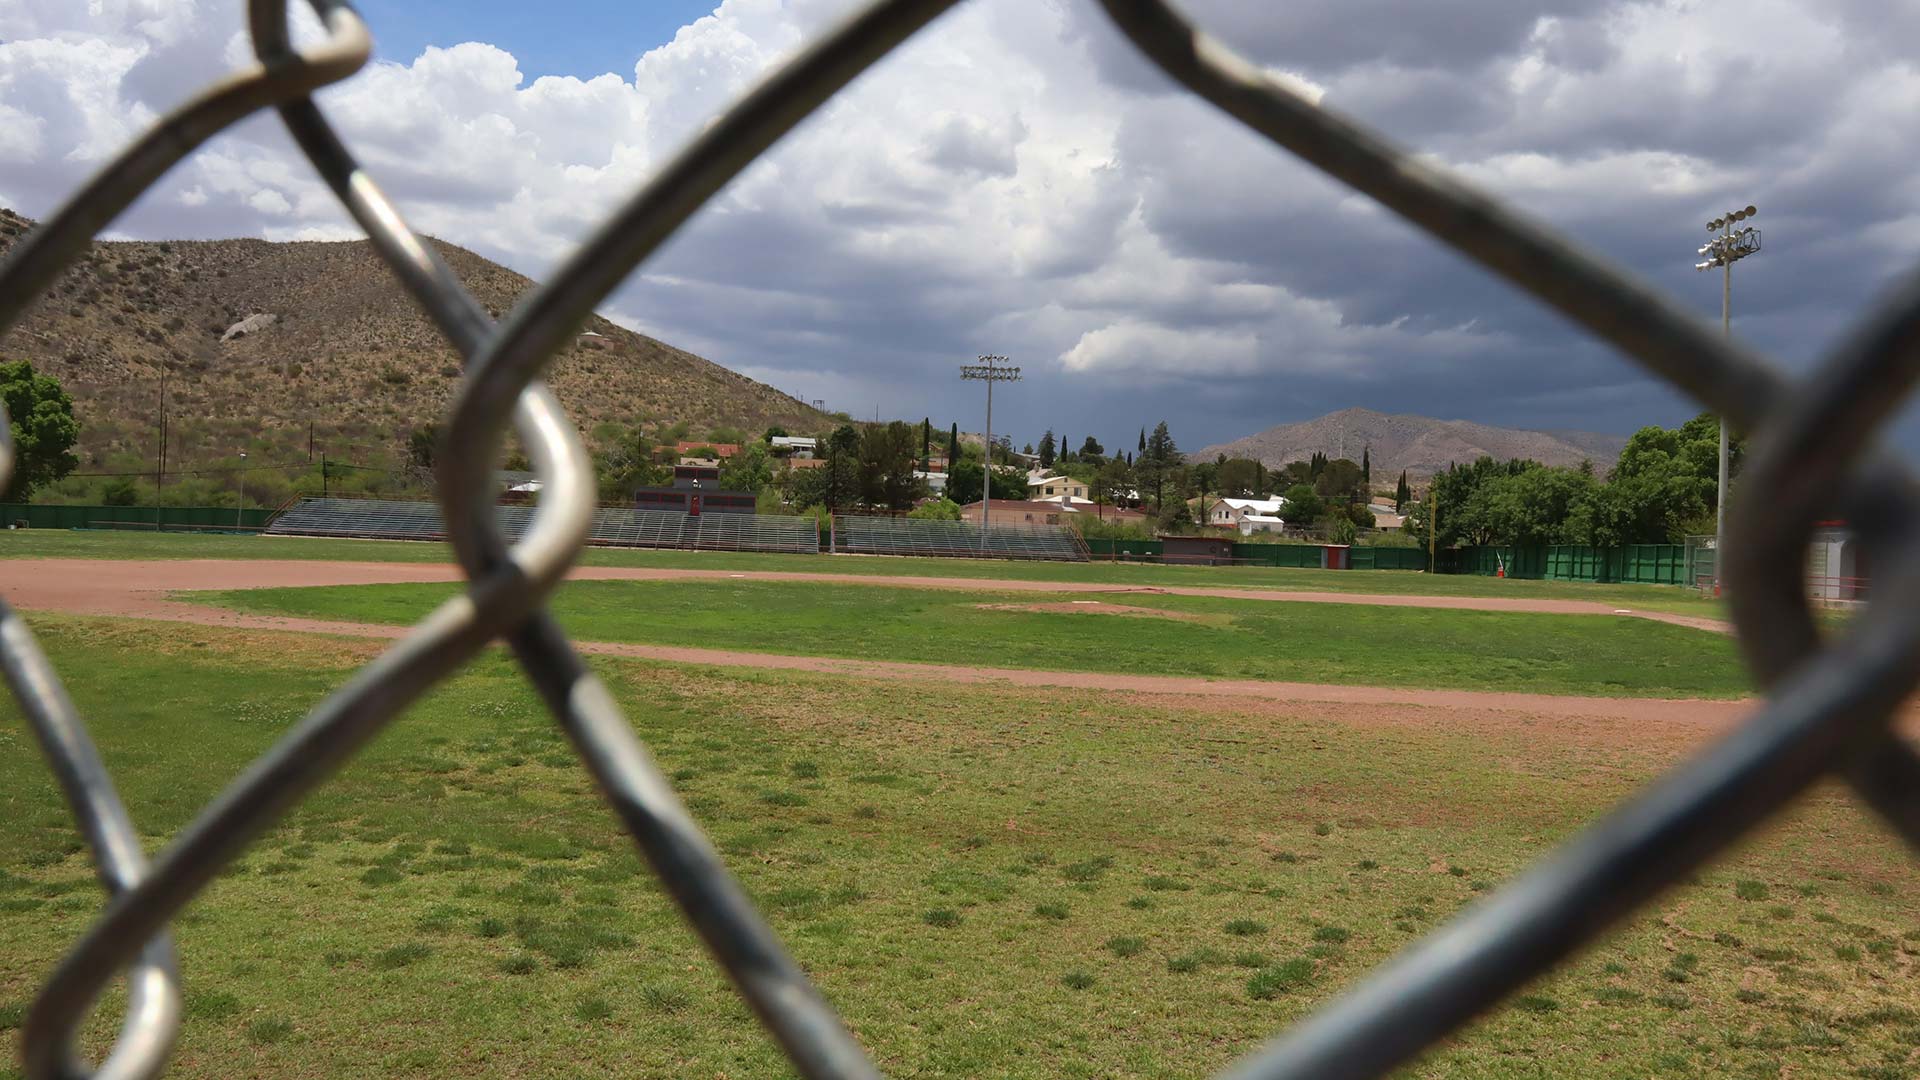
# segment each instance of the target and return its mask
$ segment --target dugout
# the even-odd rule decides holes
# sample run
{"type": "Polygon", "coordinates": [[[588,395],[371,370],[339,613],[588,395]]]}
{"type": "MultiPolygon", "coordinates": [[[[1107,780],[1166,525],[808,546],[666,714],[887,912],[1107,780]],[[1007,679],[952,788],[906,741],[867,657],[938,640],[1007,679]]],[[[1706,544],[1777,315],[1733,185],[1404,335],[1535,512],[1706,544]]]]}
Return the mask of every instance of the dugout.
{"type": "Polygon", "coordinates": [[[1170,564],[1215,565],[1231,565],[1233,561],[1233,537],[1198,535],[1162,535],[1157,538],[1162,543],[1162,562],[1170,564]]]}

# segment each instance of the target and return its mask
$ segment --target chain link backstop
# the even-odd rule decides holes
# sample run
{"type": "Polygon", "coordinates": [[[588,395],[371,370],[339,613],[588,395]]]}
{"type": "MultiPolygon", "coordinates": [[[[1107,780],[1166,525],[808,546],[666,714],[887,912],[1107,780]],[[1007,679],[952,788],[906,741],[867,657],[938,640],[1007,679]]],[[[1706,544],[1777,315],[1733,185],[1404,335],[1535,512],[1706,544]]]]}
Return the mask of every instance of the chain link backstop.
{"type": "MultiPolygon", "coordinates": [[[[356,72],[369,58],[369,33],[344,0],[310,0],[327,33],[314,49],[293,49],[284,2],[251,0],[247,11],[255,64],[214,84],[158,123],[19,243],[0,270],[0,330],[5,329],[142,191],[211,136],[258,110],[272,108],[402,283],[466,360],[439,470],[442,510],[468,586],[335,692],[219,796],[151,864],[73,705],[18,615],[0,606],[0,664],[70,804],[111,900],[46,980],[24,1023],[20,1050],[28,1078],[148,1078],[162,1070],[182,1013],[168,926],[223,868],[420,695],[492,641],[504,638],[667,890],[802,1076],[877,1077],[864,1051],[785,952],[543,606],[589,535],[595,495],[589,458],[539,373],[597,304],[724,185],[816,107],[959,0],[879,0],[765,78],[624,204],[509,317],[495,324],[347,151],[309,95],[356,72]],[[537,515],[511,548],[496,533],[490,472],[509,426],[519,433],[544,484],[537,515]],[[74,1034],[104,986],[123,971],[130,985],[126,1017],[107,1061],[90,1067],[74,1057],[74,1034]]],[[[1722,574],[1746,659],[1769,696],[1749,722],[1238,1065],[1229,1075],[1262,1079],[1376,1077],[1420,1053],[1718,854],[1823,776],[1838,775],[1910,842],[1920,842],[1920,761],[1889,723],[1920,677],[1920,546],[1908,543],[1920,497],[1913,475],[1872,441],[1920,372],[1920,281],[1906,280],[1802,379],[1791,379],[1640,282],[1455,177],[1299,95],[1196,30],[1159,0],[1099,0],[1114,23],[1154,64],[1238,122],[1378,202],[1580,325],[1755,437],[1744,486],[1768,497],[1731,506],[1722,574]],[[1875,566],[1875,598],[1837,634],[1823,634],[1810,613],[1802,580],[1808,536],[1818,520],[1846,518],[1875,566]]],[[[0,474],[11,468],[12,446],[0,444],[0,474]]]]}

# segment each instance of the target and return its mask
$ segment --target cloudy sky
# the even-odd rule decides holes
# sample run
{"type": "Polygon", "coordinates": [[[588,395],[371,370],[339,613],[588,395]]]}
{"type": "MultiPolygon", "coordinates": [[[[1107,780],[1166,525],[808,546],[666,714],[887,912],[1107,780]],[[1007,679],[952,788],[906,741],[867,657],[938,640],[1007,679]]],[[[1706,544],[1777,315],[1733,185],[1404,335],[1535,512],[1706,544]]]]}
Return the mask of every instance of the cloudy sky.
{"type": "MultiPolygon", "coordinates": [[[[1529,427],[1621,432],[1690,415],[1689,405],[1525,299],[1183,94],[1134,55],[1089,0],[970,0],[870,72],[727,190],[608,301],[606,314],[805,398],[859,415],[953,418],[978,429],[979,387],[959,385],[955,365],[981,351],[1012,355],[1027,381],[996,396],[995,427],[1028,442],[1047,427],[1116,444],[1163,417],[1188,449],[1351,405],[1529,427]]],[[[1920,177],[1909,144],[1920,102],[1920,4],[1910,0],[1397,0],[1189,0],[1187,9],[1229,43],[1310,92],[1545,217],[1717,319],[1719,277],[1691,269],[1706,219],[1729,207],[1758,203],[1766,251],[1735,268],[1735,333],[1801,366],[1920,253],[1920,177]]],[[[418,227],[538,277],[724,105],[856,4],[854,0],[364,1],[379,49],[375,65],[322,99],[345,136],[418,227]]],[[[213,71],[245,55],[237,0],[0,0],[0,204],[43,216],[96,164],[213,71]]],[[[116,236],[337,239],[357,235],[269,118],[215,141],[116,222],[116,236]]]]}

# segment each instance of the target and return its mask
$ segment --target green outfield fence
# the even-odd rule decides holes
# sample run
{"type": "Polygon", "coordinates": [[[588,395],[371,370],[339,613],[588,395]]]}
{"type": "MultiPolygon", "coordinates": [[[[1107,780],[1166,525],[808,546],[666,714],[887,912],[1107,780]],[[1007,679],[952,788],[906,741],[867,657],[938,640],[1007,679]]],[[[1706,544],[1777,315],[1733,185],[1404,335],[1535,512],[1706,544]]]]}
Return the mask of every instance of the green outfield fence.
{"type": "Polygon", "coordinates": [[[268,509],[236,509],[232,507],[171,507],[14,504],[0,504],[0,528],[20,527],[63,529],[144,529],[163,531],[246,531],[263,529],[271,513],[268,509]]]}
{"type": "Polygon", "coordinates": [[[1503,568],[1507,577],[1607,583],[1611,582],[1692,585],[1684,545],[1646,544],[1607,548],[1577,545],[1559,545],[1526,547],[1500,546],[1469,547],[1440,552],[1439,572],[1493,576],[1503,568]]]}

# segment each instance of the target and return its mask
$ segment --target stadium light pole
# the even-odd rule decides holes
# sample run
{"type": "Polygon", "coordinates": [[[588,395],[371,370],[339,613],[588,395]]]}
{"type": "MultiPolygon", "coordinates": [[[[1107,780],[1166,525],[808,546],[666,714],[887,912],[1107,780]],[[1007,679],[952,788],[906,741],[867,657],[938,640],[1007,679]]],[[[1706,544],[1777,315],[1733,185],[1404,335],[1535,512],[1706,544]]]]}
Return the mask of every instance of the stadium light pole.
{"type": "MultiPolygon", "coordinates": [[[[1696,253],[1706,258],[1694,266],[1698,272],[1718,267],[1723,269],[1723,338],[1730,342],[1731,265],[1742,258],[1759,252],[1761,248],[1761,233],[1751,225],[1735,230],[1735,224],[1757,215],[1757,206],[1749,205],[1741,209],[1730,211],[1706,223],[1707,232],[1715,234],[1708,243],[1698,248],[1696,253]]],[[[1724,514],[1728,485],[1730,440],[1727,424],[1723,416],[1719,423],[1719,448],[1717,484],[1714,582],[1716,596],[1720,590],[1724,533],[1724,514]]]]}
{"type": "Polygon", "coordinates": [[[241,464],[236,473],[236,530],[242,526],[242,505],[244,493],[244,480],[245,462],[247,458],[247,453],[241,450],[239,457],[241,464]]]}
{"type": "Polygon", "coordinates": [[[1014,366],[1004,366],[1008,358],[1002,355],[980,355],[976,364],[961,365],[962,379],[984,381],[986,385],[986,427],[984,452],[981,549],[986,550],[990,513],[992,429],[991,423],[992,394],[994,382],[1019,380],[1021,368],[1014,366]]]}

